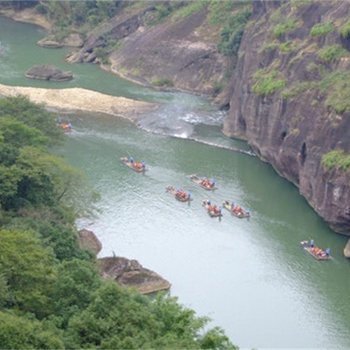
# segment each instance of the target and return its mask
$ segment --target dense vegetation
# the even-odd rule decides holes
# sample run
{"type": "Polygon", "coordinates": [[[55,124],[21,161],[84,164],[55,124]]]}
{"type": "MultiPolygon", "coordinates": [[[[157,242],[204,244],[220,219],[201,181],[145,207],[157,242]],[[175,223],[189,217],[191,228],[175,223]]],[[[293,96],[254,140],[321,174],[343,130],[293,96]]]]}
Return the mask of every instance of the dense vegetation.
{"type": "Polygon", "coordinates": [[[3,349],[71,349],[92,348],[96,349],[183,348],[211,348],[230,349],[234,348],[221,329],[215,328],[205,332],[206,318],[197,318],[192,310],[182,307],[175,298],[162,294],[152,299],[130,290],[120,288],[116,283],[102,280],[97,270],[94,258],[88,251],[81,250],[77,243],[77,233],[74,227],[76,213],[71,197],[80,175],[60,158],[49,153],[50,148],[62,140],[62,134],[56,124],[54,115],[31,103],[24,97],[0,99],[0,308],[0,344],[3,349]]]}
{"type": "Polygon", "coordinates": [[[339,149],[338,149],[331,151],[323,155],[322,160],[322,164],[325,168],[329,170],[332,169],[338,169],[346,171],[350,169],[350,154],[339,149]]]}

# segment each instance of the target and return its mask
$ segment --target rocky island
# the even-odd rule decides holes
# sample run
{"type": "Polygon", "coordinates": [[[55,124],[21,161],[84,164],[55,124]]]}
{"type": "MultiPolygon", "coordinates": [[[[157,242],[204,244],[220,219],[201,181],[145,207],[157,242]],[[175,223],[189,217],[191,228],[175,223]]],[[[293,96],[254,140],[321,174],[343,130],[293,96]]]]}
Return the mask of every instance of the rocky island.
{"type": "Polygon", "coordinates": [[[72,72],[68,71],[63,71],[52,65],[45,64],[43,65],[36,65],[30,68],[25,74],[26,77],[32,79],[44,80],[57,81],[59,82],[68,81],[74,78],[72,72]]]}

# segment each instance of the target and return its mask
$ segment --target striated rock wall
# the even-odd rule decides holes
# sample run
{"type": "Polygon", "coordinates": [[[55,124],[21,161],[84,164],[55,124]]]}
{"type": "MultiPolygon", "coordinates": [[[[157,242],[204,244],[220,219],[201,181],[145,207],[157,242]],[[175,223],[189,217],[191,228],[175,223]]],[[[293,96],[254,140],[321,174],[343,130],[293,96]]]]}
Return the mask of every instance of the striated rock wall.
{"type": "Polygon", "coordinates": [[[118,41],[118,47],[107,53],[111,64],[111,71],[141,84],[175,88],[200,93],[212,94],[216,84],[224,78],[225,69],[229,61],[217,50],[217,28],[208,26],[207,10],[205,7],[189,16],[175,20],[169,19],[155,25],[147,24],[154,14],[154,6],[144,6],[131,12],[121,13],[109,22],[90,33],[81,49],[68,55],[66,59],[69,62],[87,62],[102,63],[96,52],[96,49],[107,49],[108,41],[118,41]]]}
{"type": "Polygon", "coordinates": [[[345,1],[319,2],[289,2],[256,1],[253,4],[253,14],[242,40],[238,62],[230,85],[231,89],[228,101],[230,109],[223,128],[225,134],[247,140],[262,159],[272,164],[276,171],[299,187],[300,192],[315,210],[335,231],[350,235],[350,173],[336,167],[327,170],[322,164],[322,156],[336,148],[350,153],[350,114],[347,109],[338,113],[330,101],[332,90],[337,89],[346,91],[346,82],[339,86],[335,79],[348,74],[350,67],[349,49],[350,40],[342,37],[339,33],[341,25],[348,20],[350,13],[350,3],[345,1]],[[314,36],[309,33],[315,24],[331,23],[332,30],[328,33],[314,36]],[[340,55],[329,60],[322,58],[321,50],[335,45],[342,50],[340,55]],[[285,32],[279,24],[289,22],[294,24],[285,32]],[[283,83],[275,90],[270,86],[278,80],[283,83]],[[265,74],[264,78],[259,77],[256,72],[265,74]],[[341,74],[336,77],[335,72],[341,74]],[[281,28],[282,34],[278,33],[281,28]]]}

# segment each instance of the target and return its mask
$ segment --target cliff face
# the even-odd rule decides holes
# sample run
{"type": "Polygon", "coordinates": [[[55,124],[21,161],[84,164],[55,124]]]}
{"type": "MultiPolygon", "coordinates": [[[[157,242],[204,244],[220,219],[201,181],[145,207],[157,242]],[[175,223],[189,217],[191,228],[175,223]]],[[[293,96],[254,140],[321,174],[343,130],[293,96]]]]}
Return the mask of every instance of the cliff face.
{"type": "Polygon", "coordinates": [[[201,93],[212,94],[216,84],[223,79],[227,60],[217,49],[218,34],[218,27],[208,25],[208,12],[206,7],[187,16],[176,18],[172,17],[153,25],[149,24],[154,19],[156,11],[154,6],[139,6],[134,9],[129,7],[106,24],[98,28],[89,35],[80,51],[74,53],[66,59],[70,62],[101,62],[95,50],[99,48],[107,51],[112,71],[125,77],[147,85],[170,87],[201,93]],[[115,48],[106,49],[110,41],[117,43],[115,48]]]}
{"type": "Polygon", "coordinates": [[[285,2],[255,1],[251,23],[246,29],[241,43],[239,59],[232,80],[229,100],[229,114],[224,123],[224,132],[228,135],[246,139],[261,158],[272,164],[276,171],[299,187],[301,193],[320,216],[324,218],[335,231],[350,235],[350,174],[339,166],[325,167],[322,161],[322,156],[335,149],[343,150],[345,155],[350,153],[350,115],[348,106],[342,106],[350,97],[347,80],[350,64],[350,56],[347,50],[350,46],[348,36],[339,34],[348,20],[350,12],[350,3],[343,1],[321,2],[285,2]],[[336,91],[339,97],[332,94],[336,91]]]}

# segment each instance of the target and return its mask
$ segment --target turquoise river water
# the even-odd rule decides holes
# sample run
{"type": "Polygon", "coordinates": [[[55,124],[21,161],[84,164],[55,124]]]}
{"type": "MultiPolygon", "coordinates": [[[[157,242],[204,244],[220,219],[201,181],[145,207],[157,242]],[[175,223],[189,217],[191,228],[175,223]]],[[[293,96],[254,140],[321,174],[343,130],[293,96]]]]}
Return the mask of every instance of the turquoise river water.
{"type": "Polygon", "coordinates": [[[342,251],[347,239],[331,231],[299,194],[297,188],[277,175],[271,166],[250,155],[234,152],[233,148],[250,150],[246,143],[224,137],[220,131],[224,115],[218,111],[204,98],[183,93],[164,93],[137,86],[101,70],[96,65],[84,64],[69,65],[63,61],[67,49],[51,50],[38,47],[35,42],[46,34],[36,26],[14,22],[0,17],[0,80],[2,84],[53,88],[78,86],[112,94],[162,103],[158,110],[141,118],[138,127],[126,120],[100,115],[69,115],[75,130],[66,138],[65,144],[57,150],[67,161],[84,172],[92,188],[100,193],[99,212],[96,216],[78,220],[77,225],[94,231],[103,244],[102,256],[118,255],[137,260],[144,266],[157,272],[172,283],[171,294],[178,297],[180,303],[193,309],[201,316],[209,316],[212,320],[210,326],[221,326],[234,343],[243,348],[350,348],[350,262],[343,257],[342,251]],[[49,63],[73,72],[75,79],[66,83],[53,83],[25,79],[24,72],[36,63],[49,63]],[[227,199],[237,201],[252,212],[250,220],[239,220],[225,211],[221,221],[208,217],[200,202],[207,198],[218,204],[227,199]],[[311,238],[321,247],[330,247],[334,258],[330,261],[318,262],[300,248],[299,241],[311,238]],[[213,193],[208,193],[191,182],[187,176],[194,173],[203,176],[215,177],[219,189],[213,193]],[[119,158],[128,155],[145,161],[149,169],[145,175],[137,174],[121,164],[119,158]],[[164,190],[168,184],[191,191],[193,199],[190,205],[178,202],[164,190]]]}

